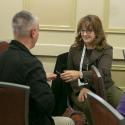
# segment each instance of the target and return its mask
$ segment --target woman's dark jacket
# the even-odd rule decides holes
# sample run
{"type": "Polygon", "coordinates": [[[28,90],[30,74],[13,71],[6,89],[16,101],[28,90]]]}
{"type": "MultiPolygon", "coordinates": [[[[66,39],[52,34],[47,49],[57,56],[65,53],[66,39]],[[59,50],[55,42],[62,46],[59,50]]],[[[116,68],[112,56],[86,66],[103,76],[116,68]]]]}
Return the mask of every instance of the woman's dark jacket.
{"type": "MultiPolygon", "coordinates": [[[[94,65],[97,67],[103,79],[104,83],[104,85],[105,89],[106,89],[110,88],[113,84],[114,83],[111,78],[111,70],[113,54],[113,50],[111,46],[107,45],[106,47],[100,50],[96,49],[86,49],[86,50],[84,58],[82,70],[83,74],[83,80],[88,83],[90,84],[86,85],[87,88],[93,91],[93,89],[94,89],[92,76],[93,74],[91,66],[94,65]]],[[[79,71],[80,62],[83,48],[73,47],[73,45],[70,49],[68,57],[68,69],[73,70],[77,70],[79,71]]],[[[72,88],[75,93],[78,93],[80,91],[81,87],[78,86],[78,84],[77,80],[71,83],[72,88]]]]}
{"type": "MultiPolygon", "coordinates": [[[[90,50],[86,50],[86,51],[83,63],[82,72],[83,70],[84,81],[90,83],[86,86],[82,86],[87,88],[93,91],[96,91],[93,89],[95,89],[92,82],[92,77],[93,73],[91,69],[91,66],[94,65],[97,67],[104,81],[104,85],[105,89],[106,89],[110,88],[113,84],[113,82],[111,78],[111,70],[113,50],[111,46],[107,45],[106,47],[101,50],[94,49],[90,50]]],[[[52,89],[56,99],[56,104],[55,109],[53,113],[55,115],[62,115],[64,112],[67,106],[67,97],[68,95],[68,98],[72,91],[76,93],[76,94],[79,93],[79,92],[82,87],[79,87],[78,84],[77,80],[73,82],[70,83],[72,84],[68,84],[66,83],[58,77],[57,78],[57,79],[52,82],[52,89]]],[[[79,71],[80,62],[82,53],[82,49],[81,49],[77,47],[71,47],[69,51],[69,53],[65,53],[58,56],[54,72],[56,73],[56,69],[57,70],[60,72],[64,72],[62,71],[66,69],[73,70],[77,70],[79,71]],[[68,61],[68,66],[67,63],[67,59],[68,61]]]]}

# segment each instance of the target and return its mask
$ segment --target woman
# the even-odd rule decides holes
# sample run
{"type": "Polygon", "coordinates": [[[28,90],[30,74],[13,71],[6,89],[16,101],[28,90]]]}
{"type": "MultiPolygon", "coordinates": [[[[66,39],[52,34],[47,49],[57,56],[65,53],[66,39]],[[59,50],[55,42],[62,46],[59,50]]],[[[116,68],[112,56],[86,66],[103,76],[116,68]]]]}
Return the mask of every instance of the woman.
{"type": "Polygon", "coordinates": [[[89,117],[88,108],[85,99],[87,96],[86,92],[89,90],[95,92],[95,87],[93,83],[92,82],[92,74],[91,66],[94,65],[96,66],[101,74],[104,81],[105,91],[106,89],[106,95],[107,101],[115,107],[116,107],[123,92],[118,88],[114,85],[114,83],[111,78],[111,72],[112,60],[113,50],[111,46],[107,44],[106,39],[102,25],[102,24],[98,16],[94,15],[87,15],[80,20],[77,26],[77,32],[74,44],[71,47],[69,51],[68,60],[68,70],[64,71],[65,72],[61,74],[61,78],[67,82],[71,85],[73,91],[71,95],[71,98],[73,102],[75,108],[84,111],[87,116],[88,119],[89,117]]]}

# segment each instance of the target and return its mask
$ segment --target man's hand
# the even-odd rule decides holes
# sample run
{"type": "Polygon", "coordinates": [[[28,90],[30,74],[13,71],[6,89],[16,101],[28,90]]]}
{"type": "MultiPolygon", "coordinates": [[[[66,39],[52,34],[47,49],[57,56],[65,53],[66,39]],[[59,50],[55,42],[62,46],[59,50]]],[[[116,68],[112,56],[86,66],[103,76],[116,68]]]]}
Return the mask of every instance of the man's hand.
{"type": "Polygon", "coordinates": [[[52,73],[46,73],[47,80],[49,81],[53,80],[58,76],[56,74],[52,73]]]}

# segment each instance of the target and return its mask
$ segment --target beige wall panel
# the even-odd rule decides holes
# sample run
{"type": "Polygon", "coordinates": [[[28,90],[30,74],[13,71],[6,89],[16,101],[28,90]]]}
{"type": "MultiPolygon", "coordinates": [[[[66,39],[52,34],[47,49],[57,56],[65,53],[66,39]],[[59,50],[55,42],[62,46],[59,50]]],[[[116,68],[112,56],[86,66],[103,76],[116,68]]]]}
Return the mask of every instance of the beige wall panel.
{"type": "Polygon", "coordinates": [[[125,48],[125,34],[109,34],[107,38],[108,42],[111,44],[113,45],[111,46],[118,47],[125,48]]]}
{"type": "Polygon", "coordinates": [[[39,17],[40,25],[40,29],[45,30],[63,30],[74,31],[75,19],[75,0],[25,0],[26,4],[25,3],[25,7],[35,14],[39,17]]]}
{"type": "Polygon", "coordinates": [[[121,33],[125,33],[125,16],[123,16],[124,14],[124,10],[125,0],[119,0],[121,1],[117,0],[105,0],[105,16],[106,20],[105,18],[106,26],[106,31],[108,32],[121,33]]]}
{"type": "Polygon", "coordinates": [[[77,0],[77,22],[78,22],[80,18],[86,15],[90,14],[94,14],[98,15],[103,21],[103,15],[104,11],[103,13],[104,8],[103,4],[104,6],[103,2],[104,4],[104,0],[77,0]]]}
{"type": "Polygon", "coordinates": [[[112,71],[112,78],[116,85],[125,90],[125,61],[123,60],[113,60],[112,71]]]}
{"type": "Polygon", "coordinates": [[[108,34],[107,40],[109,44],[113,46],[113,58],[116,59],[123,59],[123,51],[121,50],[125,49],[125,35],[121,34],[108,34]]]}
{"type": "Polygon", "coordinates": [[[30,0],[25,0],[24,8],[26,8],[30,10],[32,12],[39,17],[40,21],[40,30],[41,28],[40,33],[38,41],[36,47],[32,49],[33,54],[40,55],[45,55],[56,56],[59,54],[68,50],[67,46],[68,46],[73,43],[74,39],[74,32],[66,32],[69,31],[74,31],[76,15],[76,1],[74,0],[62,0],[64,1],[56,0],[51,1],[47,0],[36,0],[38,1],[30,0]]]}
{"type": "Polygon", "coordinates": [[[121,65],[113,65],[112,68],[112,78],[116,85],[125,90],[125,62],[121,65]]]}
{"type": "Polygon", "coordinates": [[[13,36],[12,34],[11,21],[14,14],[22,9],[23,5],[23,1],[21,0],[12,0],[10,1],[6,0],[0,0],[0,18],[1,16],[0,21],[0,40],[10,40],[13,36]]]}
{"type": "Polygon", "coordinates": [[[122,89],[125,90],[125,71],[112,71],[112,78],[116,85],[122,89]]]}

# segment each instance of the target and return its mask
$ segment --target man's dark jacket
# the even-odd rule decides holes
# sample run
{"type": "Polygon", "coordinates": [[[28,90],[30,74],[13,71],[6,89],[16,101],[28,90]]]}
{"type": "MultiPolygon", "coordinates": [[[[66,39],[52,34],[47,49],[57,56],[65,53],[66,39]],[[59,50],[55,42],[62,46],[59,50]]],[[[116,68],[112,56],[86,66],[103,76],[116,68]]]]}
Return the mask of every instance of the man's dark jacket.
{"type": "Polygon", "coordinates": [[[55,103],[54,97],[50,88],[47,82],[46,81],[46,77],[45,72],[43,66],[37,58],[31,54],[27,48],[19,42],[14,40],[10,43],[8,50],[0,55],[0,81],[10,82],[19,84],[26,85],[30,86],[30,90],[29,109],[29,125],[54,125],[54,123],[51,117],[52,112],[54,107],[54,101],[55,103]]]}

